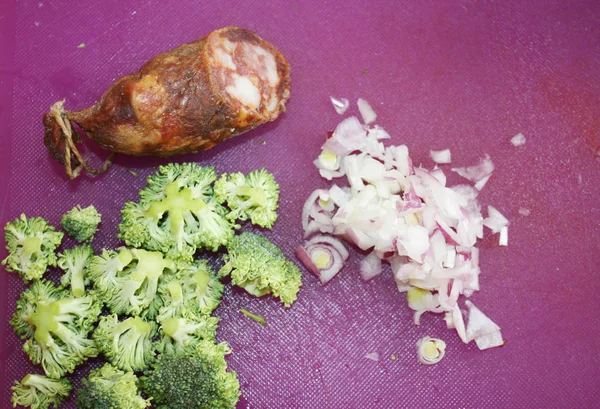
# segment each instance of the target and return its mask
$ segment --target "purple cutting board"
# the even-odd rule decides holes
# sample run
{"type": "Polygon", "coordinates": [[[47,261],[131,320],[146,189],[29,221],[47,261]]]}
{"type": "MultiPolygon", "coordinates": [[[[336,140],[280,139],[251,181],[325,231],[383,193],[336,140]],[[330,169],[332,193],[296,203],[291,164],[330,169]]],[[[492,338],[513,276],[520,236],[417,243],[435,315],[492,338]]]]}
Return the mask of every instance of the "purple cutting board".
{"type": "MultiPolygon", "coordinates": [[[[68,181],[43,148],[41,118],[51,104],[66,97],[66,108],[79,109],[93,104],[117,77],[136,70],[149,57],[229,24],[252,29],[281,49],[292,66],[292,96],[286,113],[277,121],[203,153],[175,158],[215,166],[218,171],[246,171],[263,166],[273,171],[281,184],[280,219],[268,235],[290,256],[302,237],[300,218],[303,201],[314,188],[327,186],[312,165],[327,132],[341,119],[329,104],[329,95],[350,98],[354,115],[358,96],[369,100],[378,113],[378,123],[393,135],[392,143],[408,145],[415,163],[430,167],[429,149],[451,148],[455,167],[473,164],[487,152],[498,168],[480,196],[483,205],[493,204],[511,220],[509,247],[501,248],[489,234],[481,243],[481,291],[471,299],[501,326],[507,346],[486,351],[461,343],[455,333],[446,329],[440,316],[426,315],[416,328],[404,298],[397,293],[389,271],[368,283],[361,282],[357,269],[361,255],[354,251],[344,271],[324,288],[307,272],[298,302],[288,310],[271,298],[257,299],[228,287],[223,305],[216,312],[222,318],[218,337],[229,342],[234,352],[227,360],[239,377],[243,396],[239,408],[523,408],[600,408],[600,321],[598,312],[600,288],[600,3],[593,1],[445,1],[264,2],[130,1],[75,2],[38,0],[34,1],[3,1],[0,7],[0,197],[2,225],[22,212],[58,223],[62,213],[76,204],[94,204],[105,217],[94,246],[118,247],[116,235],[121,203],[134,198],[155,166],[169,160],[119,157],[109,174],[68,181]],[[436,366],[422,366],[416,359],[415,342],[424,335],[439,337],[448,342],[447,357],[436,366]],[[260,326],[237,312],[241,306],[265,316],[269,326],[260,326]],[[508,141],[518,132],[525,134],[528,143],[516,149],[508,141]],[[365,358],[369,352],[379,352],[379,363],[365,358]],[[519,215],[519,208],[531,209],[530,216],[519,215]]],[[[3,273],[0,278],[2,408],[9,407],[9,385],[32,369],[8,323],[18,293],[24,288],[17,276],[3,273]]],[[[86,366],[75,378],[88,373],[86,366]]]]}

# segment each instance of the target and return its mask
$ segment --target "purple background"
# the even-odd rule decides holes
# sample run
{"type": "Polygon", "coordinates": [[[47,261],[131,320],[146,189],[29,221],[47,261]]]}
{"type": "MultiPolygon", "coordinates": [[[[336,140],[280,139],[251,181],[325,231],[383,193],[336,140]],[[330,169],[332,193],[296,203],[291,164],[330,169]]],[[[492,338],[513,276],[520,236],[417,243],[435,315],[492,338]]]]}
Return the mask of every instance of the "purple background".
{"type": "MultiPolygon", "coordinates": [[[[243,395],[239,408],[374,408],[423,407],[583,408],[600,407],[599,303],[600,283],[600,185],[600,4],[596,1],[445,1],[263,2],[131,1],[73,2],[69,1],[3,1],[0,9],[0,200],[2,225],[22,212],[58,223],[61,214],[76,204],[94,204],[104,216],[102,232],[95,241],[96,249],[120,244],[115,237],[122,202],[133,199],[155,166],[168,160],[119,157],[111,172],[100,177],[67,181],[60,166],[51,161],[43,146],[41,117],[52,103],[65,97],[67,109],[80,109],[91,105],[117,77],[136,70],[149,57],[226,25],[238,25],[255,31],[282,50],[292,66],[292,94],[287,113],[277,121],[206,152],[176,159],[215,165],[218,171],[245,171],[264,166],[273,171],[281,184],[281,216],[269,236],[290,255],[301,240],[300,214],[303,201],[314,188],[327,186],[311,165],[327,132],[341,119],[330,106],[329,95],[370,101],[379,115],[378,122],[392,134],[394,144],[407,143],[415,163],[430,167],[429,149],[451,148],[455,166],[471,165],[488,152],[498,168],[480,196],[483,205],[493,204],[511,220],[508,248],[499,248],[496,235],[481,241],[482,290],[471,299],[501,326],[507,346],[482,352],[473,345],[463,345],[438,316],[424,315],[421,327],[414,327],[405,300],[396,291],[389,272],[364,285],[358,276],[359,256],[355,251],[344,271],[324,288],[307,272],[298,302],[289,310],[270,298],[256,299],[231,288],[217,313],[222,319],[218,337],[231,343],[230,367],[238,372],[243,395]],[[417,363],[414,343],[424,335],[442,337],[448,344],[447,357],[431,368],[417,363]],[[266,329],[237,312],[242,306],[267,317],[266,329]],[[520,131],[528,138],[525,147],[514,148],[508,140],[520,131]],[[372,351],[380,352],[379,363],[363,358],[372,351]],[[531,209],[530,217],[518,215],[519,207],[531,209]]],[[[1,407],[9,407],[9,385],[31,369],[8,322],[22,284],[12,273],[0,275],[0,324],[1,407]]]]}

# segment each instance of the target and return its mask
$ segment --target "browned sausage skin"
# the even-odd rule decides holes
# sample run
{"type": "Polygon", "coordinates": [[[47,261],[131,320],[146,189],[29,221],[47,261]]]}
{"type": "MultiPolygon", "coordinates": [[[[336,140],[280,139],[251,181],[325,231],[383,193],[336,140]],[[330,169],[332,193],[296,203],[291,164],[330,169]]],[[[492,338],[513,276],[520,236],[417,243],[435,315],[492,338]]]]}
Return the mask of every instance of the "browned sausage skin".
{"type": "Polygon", "coordinates": [[[71,126],[71,121],[77,124],[89,138],[112,152],[134,155],[148,155],[165,156],[206,150],[223,141],[277,118],[284,109],[290,94],[290,67],[281,53],[273,46],[251,31],[235,27],[225,27],[197,40],[156,56],[143,65],[138,72],[119,78],[95,105],[80,111],[65,111],[61,102],[55,104],[44,118],[45,130],[45,143],[53,158],[64,164],[70,178],[76,177],[82,167],[90,173],[99,173],[109,167],[110,163],[98,170],[91,169],[77,151],[76,144],[80,139],[71,126]]]}

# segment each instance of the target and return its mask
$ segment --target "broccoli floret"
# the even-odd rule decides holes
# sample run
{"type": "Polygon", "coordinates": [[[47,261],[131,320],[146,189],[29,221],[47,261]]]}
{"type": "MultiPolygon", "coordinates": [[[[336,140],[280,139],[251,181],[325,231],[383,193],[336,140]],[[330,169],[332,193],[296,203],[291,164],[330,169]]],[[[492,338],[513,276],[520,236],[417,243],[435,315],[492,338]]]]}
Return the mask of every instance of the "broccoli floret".
{"type": "Polygon", "coordinates": [[[206,261],[202,260],[197,260],[192,264],[181,268],[176,275],[172,275],[165,284],[159,288],[159,293],[163,302],[163,306],[159,311],[157,318],[158,321],[173,317],[186,317],[193,318],[200,314],[210,314],[220,303],[224,287],[206,261]]]}
{"type": "Polygon", "coordinates": [[[17,303],[17,309],[11,320],[11,324],[19,337],[26,340],[23,349],[34,364],[41,364],[47,376],[57,379],[73,371],[75,367],[90,357],[98,356],[95,342],[87,337],[101,312],[101,303],[96,300],[93,294],[83,297],[72,297],[69,292],[57,289],[52,283],[46,280],[41,280],[33,283],[31,287],[24,291],[17,303]]]}
{"type": "Polygon", "coordinates": [[[101,216],[92,204],[83,210],[79,204],[63,216],[61,220],[61,226],[70,237],[81,243],[91,241],[98,229],[98,226],[101,221],[101,216]]]}
{"type": "Polygon", "coordinates": [[[286,258],[280,248],[261,235],[248,232],[244,232],[232,238],[227,248],[229,253],[223,256],[225,264],[219,272],[220,276],[231,275],[232,283],[243,288],[249,293],[258,297],[270,293],[277,297],[288,307],[296,300],[298,292],[302,284],[302,275],[298,267],[292,262],[286,258]]]}
{"type": "Polygon", "coordinates": [[[151,404],[149,400],[145,399],[140,395],[139,382],[137,377],[134,373],[121,371],[107,362],[103,367],[90,371],[88,378],[82,380],[83,386],[77,390],[77,409],[142,409],[147,407],[151,404]]]}
{"type": "Polygon", "coordinates": [[[202,316],[195,319],[183,318],[168,318],[161,323],[160,332],[162,336],[160,340],[156,345],[158,353],[177,354],[182,353],[185,348],[194,347],[204,340],[215,340],[217,326],[219,319],[216,317],[206,316],[202,316]]]}
{"type": "Polygon", "coordinates": [[[32,374],[27,374],[20,382],[15,380],[15,385],[12,386],[12,396],[11,401],[14,408],[18,405],[35,409],[47,409],[51,407],[58,408],[61,402],[67,399],[72,389],[72,385],[68,379],[51,379],[42,375],[32,374]]]}
{"type": "Polygon", "coordinates": [[[174,264],[170,259],[165,259],[161,252],[152,252],[140,249],[128,249],[123,247],[116,251],[104,249],[100,256],[93,256],[88,267],[88,277],[93,281],[101,299],[114,314],[141,315],[150,319],[154,318],[162,304],[162,299],[157,294],[159,283],[165,275],[174,269],[174,264]]]}
{"type": "Polygon", "coordinates": [[[277,218],[277,213],[279,194],[279,187],[272,174],[264,169],[252,171],[245,176],[241,173],[223,174],[216,182],[214,188],[215,196],[219,203],[226,203],[231,210],[228,217],[234,220],[239,219],[243,221],[250,219],[252,223],[270,229],[273,225],[277,218]]]}
{"type": "Polygon", "coordinates": [[[212,184],[216,179],[216,173],[212,167],[202,167],[193,163],[176,164],[161,165],[156,173],[148,178],[148,186],[141,190],[139,203],[127,202],[121,212],[122,220],[119,226],[120,232],[119,236],[128,246],[139,247],[154,251],[161,251],[174,260],[191,261],[197,248],[204,248],[215,251],[221,246],[225,245],[233,235],[236,225],[226,219],[227,210],[216,201],[213,196],[212,184]]]}
{"type": "Polygon", "coordinates": [[[146,321],[139,317],[132,317],[128,318],[123,321],[119,321],[118,316],[114,314],[101,317],[98,326],[94,332],[93,337],[103,355],[115,366],[123,370],[130,371],[140,371],[146,368],[150,362],[154,359],[155,351],[152,340],[156,333],[156,323],[146,321]]]}
{"type": "Polygon", "coordinates": [[[177,355],[161,354],[142,377],[142,387],[145,393],[151,398],[156,409],[178,409],[182,408],[191,409],[227,409],[234,408],[240,396],[239,385],[235,372],[227,372],[227,364],[224,358],[225,354],[231,352],[226,344],[215,344],[209,341],[204,341],[193,348],[189,348],[177,355]]]}
{"type": "Polygon", "coordinates": [[[55,252],[56,248],[60,245],[64,234],[59,232],[44,219],[40,217],[27,218],[23,213],[21,216],[13,221],[6,224],[5,229],[6,248],[8,251],[8,257],[2,261],[2,265],[6,265],[6,271],[18,273],[25,282],[36,279],[40,279],[46,271],[48,266],[56,266],[57,260],[55,252]]]}
{"type": "Polygon", "coordinates": [[[89,281],[86,276],[87,264],[93,253],[93,248],[89,245],[82,245],[66,250],[61,254],[59,254],[58,265],[64,272],[64,273],[60,281],[62,288],[70,287],[72,295],[76,297],[81,297],[85,295],[85,286],[89,284],[89,281]]]}

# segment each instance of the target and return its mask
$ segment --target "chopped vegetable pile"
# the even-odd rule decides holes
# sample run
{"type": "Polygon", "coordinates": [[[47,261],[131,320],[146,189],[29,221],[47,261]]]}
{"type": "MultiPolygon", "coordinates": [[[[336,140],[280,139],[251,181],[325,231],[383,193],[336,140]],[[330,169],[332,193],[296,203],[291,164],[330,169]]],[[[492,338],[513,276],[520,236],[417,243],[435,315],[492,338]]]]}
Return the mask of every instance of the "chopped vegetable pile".
{"type": "MultiPolygon", "coordinates": [[[[245,220],[270,229],[277,218],[279,187],[272,174],[263,169],[247,174],[235,173],[218,177],[213,168],[186,163],[162,166],[148,178],[148,186],[141,190],[139,202],[124,203],[119,235],[126,244],[116,249],[102,249],[97,255],[90,244],[77,245],[57,253],[64,235],[41,217],[29,218],[23,215],[5,226],[5,237],[9,254],[3,262],[7,271],[19,273],[25,283],[31,282],[17,302],[16,311],[10,322],[19,338],[24,341],[23,350],[33,364],[40,364],[43,374],[29,374],[13,386],[12,404],[38,409],[56,407],[69,396],[73,386],[68,378],[82,362],[98,357],[105,365],[90,372],[77,392],[77,407],[88,409],[142,409],[152,404],[158,408],[234,408],[240,395],[236,373],[227,370],[225,355],[232,352],[226,343],[215,343],[219,318],[211,315],[221,302],[225,285],[218,279],[229,274],[232,282],[256,297],[270,293],[288,307],[295,301],[302,282],[300,271],[277,246],[262,235],[248,232],[236,233],[245,220]],[[215,251],[222,247],[227,250],[223,256],[224,265],[217,274],[206,260],[199,258],[204,250],[215,251]],[[48,268],[57,266],[63,271],[59,284],[43,278],[48,268]]],[[[91,242],[102,217],[93,206],[83,209],[77,206],[63,216],[61,226],[77,242],[91,242]]],[[[265,325],[265,319],[242,308],[243,313],[265,325]]]]}
{"type": "MultiPolygon", "coordinates": [[[[348,117],[340,122],[324,144],[315,163],[321,176],[328,180],[342,180],[346,183],[334,184],[328,189],[316,189],[308,198],[302,211],[302,224],[307,242],[297,248],[296,257],[324,284],[331,280],[342,268],[349,255],[342,239],[367,255],[361,261],[360,274],[365,281],[382,273],[382,263],[390,264],[398,291],[406,294],[409,307],[414,310],[414,323],[418,325],[424,312],[443,313],[448,328],[454,328],[465,343],[475,340],[480,349],[504,345],[499,327],[470,302],[466,303],[469,313],[466,325],[459,304],[460,295],[467,297],[479,290],[479,250],[475,243],[483,237],[484,225],[500,235],[499,245],[508,245],[508,220],[494,207],[488,205],[488,218],[483,218],[477,196],[492,175],[494,164],[487,154],[477,165],[451,169],[475,185],[447,186],[445,172],[437,165],[432,169],[414,165],[406,145],[384,145],[382,141],[391,136],[380,126],[369,126],[377,117],[371,106],[360,98],[357,105],[364,122],[355,117],[348,117]]],[[[429,152],[432,158],[438,164],[452,163],[450,149],[429,152]]],[[[339,99],[331,98],[337,113],[343,113],[339,99]]]]}

